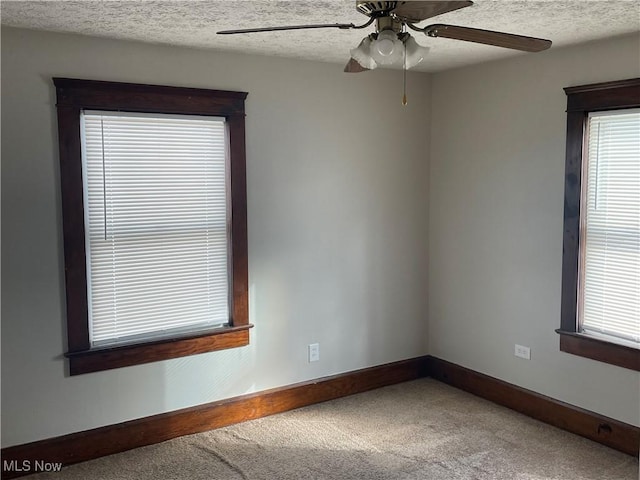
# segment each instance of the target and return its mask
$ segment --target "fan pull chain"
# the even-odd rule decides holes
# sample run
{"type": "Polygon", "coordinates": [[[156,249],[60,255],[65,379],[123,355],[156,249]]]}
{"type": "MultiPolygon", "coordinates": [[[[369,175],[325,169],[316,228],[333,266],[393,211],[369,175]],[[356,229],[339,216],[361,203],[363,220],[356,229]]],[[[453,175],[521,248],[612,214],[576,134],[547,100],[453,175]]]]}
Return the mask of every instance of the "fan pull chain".
{"type": "Polygon", "coordinates": [[[403,54],[403,94],[402,105],[405,106],[407,105],[406,84],[406,74],[407,70],[406,65],[406,46],[405,46],[403,54]]]}

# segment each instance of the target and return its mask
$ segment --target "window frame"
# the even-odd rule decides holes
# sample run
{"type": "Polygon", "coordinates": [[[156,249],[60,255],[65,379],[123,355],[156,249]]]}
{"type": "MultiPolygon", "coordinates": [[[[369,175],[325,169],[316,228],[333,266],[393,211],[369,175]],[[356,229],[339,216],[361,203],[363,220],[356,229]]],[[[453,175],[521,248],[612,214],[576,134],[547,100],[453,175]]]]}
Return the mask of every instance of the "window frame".
{"type": "Polygon", "coordinates": [[[562,268],[561,325],[557,332],[560,336],[560,350],[565,352],[633,370],[640,371],[640,349],[634,347],[608,341],[599,337],[579,332],[577,308],[580,284],[579,277],[580,233],[581,212],[583,195],[582,188],[582,175],[588,118],[590,112],[627,109],[640,107],[640,78],[563,88],[567,96],[567,120],[564,205],[563,261],[562,268]]]}
{"type": "Polygon", "coordinates": [[[240,92],[62,78],[52,79],[56,89],[64,249],[66,297],[67,356],[70,376],[248,345],[250,324],[248,313],[248,278],[245,119],[244,101],[248,94],[240,92]],[[83,188],[80,114],[82,110],[96,110],[215,116],[226,118],[227,132],[231,213],[230,270],[230,326],[222,328],[139,343],[91,348],[89,336],[83,188]]]}

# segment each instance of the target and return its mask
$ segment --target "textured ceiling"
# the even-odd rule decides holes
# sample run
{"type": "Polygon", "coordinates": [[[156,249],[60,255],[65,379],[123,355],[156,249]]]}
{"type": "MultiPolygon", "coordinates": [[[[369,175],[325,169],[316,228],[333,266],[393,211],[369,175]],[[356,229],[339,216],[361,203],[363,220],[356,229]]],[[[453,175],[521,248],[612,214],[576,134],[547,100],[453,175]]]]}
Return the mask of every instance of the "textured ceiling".
{"type": "MultiPolygon", "coordinates": [[[[332,29],[246,34],[226,36],[216,35],[216,31],[226,29],[313,23],[364,23],[368,18],[355,11],[355,0],[227,1],[12,1],[2,0],[0,4],[1,24],[11,26],[192,47],[317,60],[345,64],[349,57],[349,49],[355,47],[363,37],[374,28],[347,31],[332,29]]],[[[476,0],[473,6],[433,18],[420,24],[443,23],[501,31],[551,39],[555,48],[602,38],[640,31],[640,0],[582,0],[558,1],[476,0]]],[[[412,32],[419,44],[432,47],[428,57],[416,70],[436,71],[522,53],[500,48],[441,38],[430,38],[418,32],[412,32]]]]}

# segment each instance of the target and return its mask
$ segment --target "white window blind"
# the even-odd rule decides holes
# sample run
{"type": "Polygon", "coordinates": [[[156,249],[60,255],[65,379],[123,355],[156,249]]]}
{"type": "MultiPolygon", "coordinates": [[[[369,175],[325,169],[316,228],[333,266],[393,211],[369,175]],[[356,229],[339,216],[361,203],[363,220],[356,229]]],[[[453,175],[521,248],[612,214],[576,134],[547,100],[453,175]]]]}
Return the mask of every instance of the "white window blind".
{"type": "Polygon", "coordinates": [[[225,118],[114,112],[84,111],[81,118],[82,133],[90,339],[93,346],[142,340],[219,326],[229,321],[226,161],[225,118]]]}
{"type": "Polygon", "coordinates": [[[640,342],[640,109],[593,113],[589,116],[586,164],[586,192],[583,209],[586,213],[582,222],[582,267],[583,289],[581,293],[581,323],[584,331],[615,337],[633,342],[640,342]]]}

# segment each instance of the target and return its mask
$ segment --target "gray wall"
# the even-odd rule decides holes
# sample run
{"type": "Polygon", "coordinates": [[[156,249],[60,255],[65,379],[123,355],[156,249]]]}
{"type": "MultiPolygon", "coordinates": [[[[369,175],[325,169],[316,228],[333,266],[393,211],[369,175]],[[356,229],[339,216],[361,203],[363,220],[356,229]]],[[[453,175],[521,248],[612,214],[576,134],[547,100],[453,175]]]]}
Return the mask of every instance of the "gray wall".
{"type": "Polygon", "coordinates": [[[249,56],[2,28],[2,446],[8,446],[114,423],[328,375],[426,354],[426,300],[427,186],[429,114],[428,98],[429,76],[422,74],[409,74],[409,107],[401,107],[402,72],[385,70],[347,76],[338,65],[249,56]],[[74,377],[65,376],[64,288],[55,101],[52,76],[248,91],[247,128],[249,260],[251,343],[248,347],[74,377]],[[321,361],[307,363],[307,344],[320,342],[321,361]]]}
{"type": "Polygon", "coordinates": [[[498,378],[635,425],[640,425],[640,373],[560,352],[558,335],[553,331],[560,326],[560,315],[566,103],[564,87],[640,76],[640,38],[636,35],[440,73],[432,77],[432,133],[430,177],[429,270],[429,353],[498,378]],[[513,355],[515,343],[531,347],[530,362],[513,355]]]}

